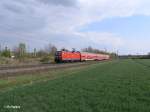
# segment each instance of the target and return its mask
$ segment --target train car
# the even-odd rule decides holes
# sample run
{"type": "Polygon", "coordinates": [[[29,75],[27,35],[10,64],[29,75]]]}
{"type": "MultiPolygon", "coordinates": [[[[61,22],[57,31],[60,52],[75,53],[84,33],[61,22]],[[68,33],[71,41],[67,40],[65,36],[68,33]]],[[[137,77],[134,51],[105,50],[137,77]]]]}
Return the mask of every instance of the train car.
{"type": "Polygon", "coordinates": [[[74,52],[68,51],[57,51],[55,54],[55,62],[58,62],[56,63],[61,62],[77,62],[81,61],[81,56],[80,52],[76,52],[72,51],[74,52]]]}
{"type": "Polygon", "coordinates": [[[85,52],[81,52],[81,61],[86,61],[91,60],[95,61],[94,60],[96,61],[107,60],[111,57],[108,55],[102,54],[98,54],[85,52]]]}
{"type": "Polygon", "coordinates": [[[108,55],[103,54],[99,54],[84,52],[78,52],[64,51],[57,51],[55,54],[55,61],[56,63],[63,62],[73,62],[86,61],[90,61],[91,60],[96,61],[107,60],[111,57],[108,55]]]}

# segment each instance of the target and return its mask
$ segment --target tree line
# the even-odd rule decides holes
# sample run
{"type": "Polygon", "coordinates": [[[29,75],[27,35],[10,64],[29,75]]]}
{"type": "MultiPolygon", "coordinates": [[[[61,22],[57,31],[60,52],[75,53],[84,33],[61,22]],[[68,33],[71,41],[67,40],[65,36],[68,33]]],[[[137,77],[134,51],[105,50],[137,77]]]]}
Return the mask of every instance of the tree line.
{"type": "MultiPolygon", "coordinates": [[[[10,50],[11,49],[7,47],[7,46],[2,49],[2,46],[0,46],[0,57],[4,57],[18,59],[23,60],[25,58],[39,58],[37,57],[42,58],[40,57],[48,58],[49,56],[54,57],[55,52],[59,49],[55,46],[56,45],[50,44],[46,45],[44,49],[38,50],[36,49],[38,48],[34,48],[32,52],[29,52],[27,49],[27,45],[24,43],[20,43],[16,46],[15,46],[10,50]]],[[[93,53],[104,54],[108,54],[112,56],[112,57],[116,57],[117,55],[116,53],[112,53],[108,52],[105,50],[101,50],[94,48],[93,49],[90,45],[89,47],[83,48],[82,47],[81,52],[88,52],[93,53]]],[[[64,48],[60,49],[63,50],[69,51],[67,50],[69,49],[64,48]]],[[[72,48],[72,51],[76,51],[76,49],[74,48],[72,48]]]]}
{"type": "Polygon", "coordinates": [[[2,48],[1,44],[0,47],[0,57],[12,58],[19,59],[28,58],[41,57],[49,55],[54,55],[54,54],[57,50],[57,49],[54,45],[50,44],[47,45],[47,47],[46,45],[44,49],[38,50],[36,49],[38,48],[34,48],[32,52],[31,50],[31,52],[27,50],[27,45],[24,43],[20,43],[16,46],[15,46],[11,49],[6,46],[7,47],[2,48]]]}

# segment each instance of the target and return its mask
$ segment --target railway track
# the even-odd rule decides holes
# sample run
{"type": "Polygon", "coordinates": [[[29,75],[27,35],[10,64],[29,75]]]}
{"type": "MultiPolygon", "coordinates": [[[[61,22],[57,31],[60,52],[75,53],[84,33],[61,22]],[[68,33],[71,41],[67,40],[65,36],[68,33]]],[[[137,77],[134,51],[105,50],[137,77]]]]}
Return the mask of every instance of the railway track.
{"type": "Polygon", "coordinates": [[[55,64],[42,64],[32,65],[28,65],[12,66],[0,66],[0,78],[5,77],[19,75],[30,73],[32,73],[44,71],[54,70],[58,70],[62,68],[76,67],[86,65],[93,64],[97,62],[78,62],[76,63],[71,63],[55,64]]]}
{"type": "Polygon", "coordinates": [[[14,66],[16,65],[11,65],[7,66],[7,65],[0,66],[0,70],[14,69],[25,68],[35,67],[42,66],[49,66],[53,64],[25,64],[23,65],[18,65],[14,66]]]}
{"type": "Polygon", "coordinates": [[[41,64],[25,65],[9,66],[0,66],[0,78],[6,78],[10,76],[26,75],[34,73],[44,72],[52,70],[58,70],[66,68],[77,67],[88,65],[94,64],[101,63],[109,61],[110,60],[106,60],[102,61],[98,61],[100,62],[95,61],[83,62],[69,63],[53,64],[41,64]]]}

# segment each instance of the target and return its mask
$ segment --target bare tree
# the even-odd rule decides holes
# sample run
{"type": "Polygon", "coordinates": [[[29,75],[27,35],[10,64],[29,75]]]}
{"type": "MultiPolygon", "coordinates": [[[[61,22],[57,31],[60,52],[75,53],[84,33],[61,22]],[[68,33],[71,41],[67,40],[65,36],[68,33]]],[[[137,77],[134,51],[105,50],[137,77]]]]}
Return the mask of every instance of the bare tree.
{"type": "Polygon", "coordinates": [[[52,46],[51,50],[51,54],[54,55],[57,50],[58,49],[54,46],[52,46]]]}
{"type": "Polygon", "coordinates": [[[14,46],[12,50],[12,51],[15,56],[15,57],[19,57],[19,47],[15,46],[14,46]]]}
{"type": "Polygon", "coordinates": [[[1,53],[2,56],[7,57],[11,57],[11,53],[10,49],[8,49],[7,45],[5,48],[1,53]]]}
{"type": "Polygon", "coordinates": [[[108,54],[108,52],[106,51],[93,48],[90,46],[89,47],[81,49],[81,51],[86,52],[95,53],[108,54]]]}
{"type": "Polygon", "coordinates": [[[46,44],[44,51],[45,49],[45,52],[49,54],[51,51],[52,44],[48,44],[47,46],[46,44]]]}
{"type": "Polygon", "coordinates": [[[13,50],[13,52],[16,58],[17,57],[22,58],[26,56],[26,44],[24,43],[19,43],[19,45],[14,47],[13,50]]]}
{"type": "Polygon", "coordinates": [[[20,57],[24,57],[26,54],[26,44],[24,43],[20,43],[19,45],[19,49],[20,57]]]}
{"type": "Polygon", "coordinates": [[[42,49],[38,51],[37,54],[38,57],[42,57],[47,55],[48,54],[44,51],[46,50],[42,50],[42,49]]]}
{"type": "Polygon", "coordinates": [[[49,54],[53,54],[57,51],[57,47],[55,45],[49,44],[45,47],[45,52],[49,54]]]}
{"type": "Polygon", "coordinates": [[[86,48],[83,48],[82,51],[84,52],[93,52],[93,48],[90,46],[86,48]]]}

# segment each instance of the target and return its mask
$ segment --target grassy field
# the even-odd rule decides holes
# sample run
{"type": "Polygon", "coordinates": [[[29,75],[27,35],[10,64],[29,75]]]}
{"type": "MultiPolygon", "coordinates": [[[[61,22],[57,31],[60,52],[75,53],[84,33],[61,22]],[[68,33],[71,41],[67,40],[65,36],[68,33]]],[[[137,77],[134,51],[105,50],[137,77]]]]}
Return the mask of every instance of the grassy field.
{"type": "MultiPolygon", "coordinates": [[[[0,112],[150,112],[150,60],[115,60],[117,61],[106,62],[88,66],[89,67],[78,68],[74,69],[55,72],[56,76],[53,78],[47,77],[48,81],[43,78],[44,81],[40,80],[41,81],[36,81],[30,84],[18,83],[19,85],[14,86],[8,85],[13,89],[8,89],[0,91],[0,112]],[[7,105],[20,106],[20,109],[6,108],[7,105]]],[[[0,84],[5,85],[5,80],[1,80],[0,84]]],[[[22,80],[26,79],[25,76],[22,78],[22,80]]]]}

